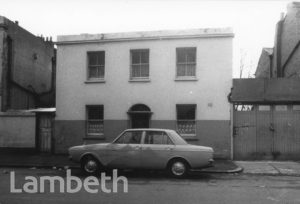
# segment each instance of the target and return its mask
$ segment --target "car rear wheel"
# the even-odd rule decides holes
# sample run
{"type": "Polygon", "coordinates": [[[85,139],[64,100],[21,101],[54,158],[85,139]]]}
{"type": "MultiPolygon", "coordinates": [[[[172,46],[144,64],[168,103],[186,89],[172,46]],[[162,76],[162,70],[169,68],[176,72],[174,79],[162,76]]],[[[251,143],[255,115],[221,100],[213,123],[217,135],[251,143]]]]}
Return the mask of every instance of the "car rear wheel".
{"type": "Polygon", "coordinates": [[[182,178],[186,176],[189,170],[189,168],[186,162],[183,160],[176,159],[176,160],[171,161],[168,167],[169,174],[173,177],[178,178],[182,178]]]}
{"type": "Polygon", "coordinates": [[[92,156],[88,155],[89,156],[86,156],[82,159],[81,164],[81,168],[84,173],[88,175],[93,175],[97,173],[98,171],[99,173],[100,168],[100,164],[98,160],[92,156]]]}

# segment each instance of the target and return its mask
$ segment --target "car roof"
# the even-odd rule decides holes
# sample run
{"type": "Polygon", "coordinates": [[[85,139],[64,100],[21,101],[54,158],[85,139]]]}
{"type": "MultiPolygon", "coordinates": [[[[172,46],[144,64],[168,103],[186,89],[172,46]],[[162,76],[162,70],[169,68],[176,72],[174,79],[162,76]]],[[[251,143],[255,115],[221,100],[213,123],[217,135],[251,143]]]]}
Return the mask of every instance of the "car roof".
{"type": "Polygon", "coordinates": [[[173,131],[175,130],[167,129],[153,128],[137,128],[135,129],[127,129],[124,131],[173,131]]]}
{"type": "Polygon", "coordinates": [[[177,132],[175,130],[167,129],[151,128],[138,128],[136,129],[128,129],[124,130],[124,132],[129,131],[163,131],[167,132],[172,135],[172,139],[175,144],[178,145],[186,145],[187,143],[182,137],[177,134],[173,134],[177,132]]]}

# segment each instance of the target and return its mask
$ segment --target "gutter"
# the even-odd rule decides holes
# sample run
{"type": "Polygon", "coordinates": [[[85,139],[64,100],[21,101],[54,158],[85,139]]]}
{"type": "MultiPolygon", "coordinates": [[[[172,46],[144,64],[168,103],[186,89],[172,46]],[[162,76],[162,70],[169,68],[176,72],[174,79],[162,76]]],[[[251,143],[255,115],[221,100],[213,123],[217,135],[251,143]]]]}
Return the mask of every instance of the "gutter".
{"type": "Polygon", "coordinates": [[[225,34],[224,33],[220,34],[213,34],[193,35],[171,36],[167,36],[147,37],[142,37],[122,38],[108,39],[104,39],[98,38],[100,39],[81,40],[60,41],[55,42],[56,45],[73,44],[77,44],[94,43],[111,42],[138,41],[157,40],[163,40],[182,39],[192,39],[203,38],[207,38],[234,37],[234,35],[233,33],[229,33],[225,34]]]}

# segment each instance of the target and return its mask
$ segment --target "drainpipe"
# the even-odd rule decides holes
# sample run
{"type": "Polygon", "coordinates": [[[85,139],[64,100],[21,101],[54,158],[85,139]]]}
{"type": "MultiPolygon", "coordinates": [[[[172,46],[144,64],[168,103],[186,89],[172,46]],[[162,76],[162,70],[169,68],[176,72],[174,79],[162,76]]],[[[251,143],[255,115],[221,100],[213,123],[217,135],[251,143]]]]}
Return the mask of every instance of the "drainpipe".
{"type": "Polygon", "coordinates": [[[277,73],[277,77],[279,78],[283,77],[283,71],[281,65],[281,56],[282,40],[282,34],[284,18],[284,13],[281,13],[281,16],[279,21],[277,25],[277,29],[276,44],[276,63],[277,73]]]}

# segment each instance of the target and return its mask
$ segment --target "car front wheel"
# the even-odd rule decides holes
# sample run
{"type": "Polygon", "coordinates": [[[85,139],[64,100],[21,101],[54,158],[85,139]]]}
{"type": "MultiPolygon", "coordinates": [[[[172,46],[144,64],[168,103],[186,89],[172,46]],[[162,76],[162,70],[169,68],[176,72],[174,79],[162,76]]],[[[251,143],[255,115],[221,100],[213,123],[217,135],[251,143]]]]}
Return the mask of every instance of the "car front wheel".
{"type": "Polygon", "coordinates": [[[170,175],[176,178],[182,178],[186,176],[188,172],[189,168],[186,162],[182,160],[174,160],[170,162],[168,169],[170,175]]]}
{"type": "Polygon", "coordinates": [[[84,173],[88,175],[92,175],[97,173],[100,169],[100,163],[92,156],[87,156],[83,158],[81,162],[81,168],[84,173]]]}

